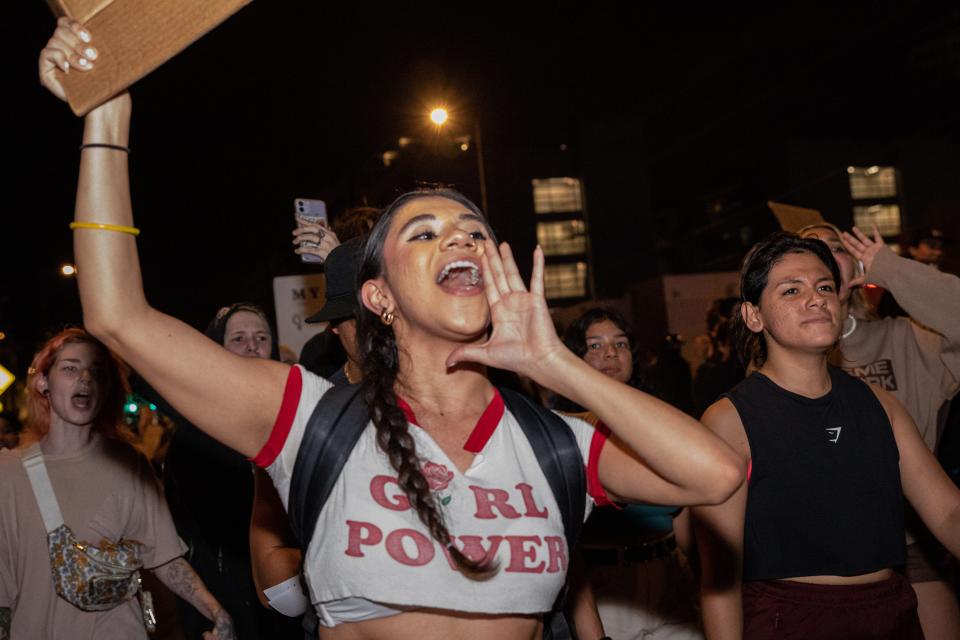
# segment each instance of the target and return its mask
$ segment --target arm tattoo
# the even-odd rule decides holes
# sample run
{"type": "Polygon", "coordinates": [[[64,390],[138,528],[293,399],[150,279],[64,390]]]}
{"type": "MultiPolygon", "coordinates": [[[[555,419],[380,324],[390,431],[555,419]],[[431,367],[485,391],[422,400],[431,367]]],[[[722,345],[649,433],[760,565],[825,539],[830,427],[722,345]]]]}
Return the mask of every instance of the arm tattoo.
{"type": "Polygon", "coordinates": [[[0,607],[0,640],[10,640],[11,618],[11,609],[8,607],[0,607]]]}
{"type": "Polygon", "coordinates": [[[199,577],[184,558],[180,557],[154,570],[158,578],[174,593],[192,604],[194,595],[198,589],[199,577]]]}
{"type": "Polygon", "coordinates": [[[219,640],[235,640],[235,633],[232,620],[225,610],[220,609],[214,617],[214,630],[218,639],[219,640]]]}
{"type": "Polygon", "coordinates": [[[171,591],[194,607],[199,612],[214,623],[214,628],[217,640],[235,640],[236,636],[232,620],[227,613],[210,593],[194,570],[182,556],[153,570],[155,574],[171,591]]]}

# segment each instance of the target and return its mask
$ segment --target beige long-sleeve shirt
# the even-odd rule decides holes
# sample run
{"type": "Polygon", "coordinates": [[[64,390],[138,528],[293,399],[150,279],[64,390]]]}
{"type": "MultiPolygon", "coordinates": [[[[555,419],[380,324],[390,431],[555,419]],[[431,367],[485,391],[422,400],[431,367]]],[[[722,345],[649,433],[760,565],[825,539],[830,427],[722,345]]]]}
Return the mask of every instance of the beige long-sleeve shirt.
{"type": "Polygon", "coordinates": [[[840,343],[842,361],[838,363],[850,374],[876,384],[893,393],[913,417],[926,444],[933,451],[937,446],[945,419],[947,402],[960,390],[960,278],[915,261],[899,257],[888,248],[883,248],[875,257],[867,281],[887,289],[910,317],[887,318],[879,320],[858,320],[855,330],[840,343]]]}

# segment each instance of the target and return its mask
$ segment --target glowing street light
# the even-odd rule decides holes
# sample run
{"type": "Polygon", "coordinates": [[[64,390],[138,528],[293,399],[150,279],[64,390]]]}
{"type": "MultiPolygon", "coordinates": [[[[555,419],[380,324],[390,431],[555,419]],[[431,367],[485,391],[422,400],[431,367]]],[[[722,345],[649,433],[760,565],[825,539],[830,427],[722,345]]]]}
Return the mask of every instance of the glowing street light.
{"type": "Polygon", "coordinates": [[[76,274],[76,266],[67,263],[62,265],[60,270],[62,275],[67,276],[72,276],[76,274]]]}
{"type": "MultiPolygon", "coordinates": [[[[477,119],[473,119],[473,126],[474,131],[473,135],[476,145],[476,151],[482,210],[489,216],[485,166],[483,151],[483,146],[479,122],[477,119]]],[[[449,117],[448,111],[442,107],[436,107],[431,110],[429,116],[431,121],[435,124],[438,129],[448,121],[449,117]]],[[[469,150],[469,143],[465,140],[457,140],[461,142],[460,148],[463,152],[469,150]]]]}
{"type": "Polygon", "coordinates": [[[430,113],[430,117],[431,121],[439,127],[446,123],[449,115],[446,109],[438,107],[433,109],[430,113]]]}

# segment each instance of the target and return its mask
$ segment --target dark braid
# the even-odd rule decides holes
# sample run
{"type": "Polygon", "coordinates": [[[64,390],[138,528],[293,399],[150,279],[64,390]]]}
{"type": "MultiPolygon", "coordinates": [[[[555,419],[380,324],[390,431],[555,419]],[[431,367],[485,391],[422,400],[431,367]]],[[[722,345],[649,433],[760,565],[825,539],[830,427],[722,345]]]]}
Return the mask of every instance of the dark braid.
{"type": "MultiPolygon", "coordinates": [[[[446,548],[452,560],[463,574],[474,579],[485,579],[496,573],[496,566],[489,558],[471,559],[456,547],[427,481],[422,472],[414,438],[409,432],[406,416],[398,404],[394,387],[398,372],[398,352],[393,329],[384,323],[359,300],[357,332],[363,375],[361,386],[362,397],[370,408],[378,446],[386,455],[391,465],[398,475],[398,483],[432,537],[446,548]]],[[[416,192],[402,196],[389,206],[365,244],[358,274],[358,298],[360,286],[368,280],[383,275],[382,247],[394,213],[401,205],[416,197],[435,196],[451,197],[449,190],[416,192]]],[[[461,202],[463,197],[456,193],[455,201],[461,202]]],[[[469,203],[471,209],[476,210],[475,204],[469,203]]]]}

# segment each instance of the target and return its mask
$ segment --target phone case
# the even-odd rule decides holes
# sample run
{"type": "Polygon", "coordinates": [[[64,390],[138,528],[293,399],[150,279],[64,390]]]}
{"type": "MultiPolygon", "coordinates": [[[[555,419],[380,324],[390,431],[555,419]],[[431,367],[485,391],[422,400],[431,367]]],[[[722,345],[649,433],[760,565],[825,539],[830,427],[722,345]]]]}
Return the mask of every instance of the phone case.
{"type": "MultiPolygon", "coordinates": [[[[302,198],[298,198],[294,200],[295,217],[298,227],[306,223],[316,223],[322,220],[325,224],[327,220],[327,214],[325,202],[321,200],[317,200],[302,198]]],[[[301,254],[301,261],[307,263],[322,263],[323,259],[318,256],[311,254],[301,254]]],[[[309,241],[302,241],[300,244],[301,248],[306,247],[315,247],[319,244],[309,241]]]]}

